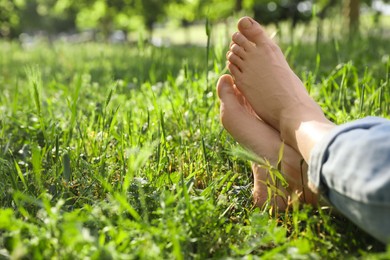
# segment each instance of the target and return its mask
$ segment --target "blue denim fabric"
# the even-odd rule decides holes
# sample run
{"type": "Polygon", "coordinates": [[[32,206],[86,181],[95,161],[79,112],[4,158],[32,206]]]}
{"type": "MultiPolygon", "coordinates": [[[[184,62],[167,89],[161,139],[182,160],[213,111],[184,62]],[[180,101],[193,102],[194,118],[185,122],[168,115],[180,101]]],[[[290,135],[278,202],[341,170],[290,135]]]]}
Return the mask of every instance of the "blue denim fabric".
{"type": "Polygon", "coordinates": [[[341,125],[332,130],[322,141],[313,148],[309,163],[309,183],[310,187],[320,192],[339,211],[361,228],[379,240],[385,243],[390,243],[390,120],[373,117],[369,117],[341,125]]]}

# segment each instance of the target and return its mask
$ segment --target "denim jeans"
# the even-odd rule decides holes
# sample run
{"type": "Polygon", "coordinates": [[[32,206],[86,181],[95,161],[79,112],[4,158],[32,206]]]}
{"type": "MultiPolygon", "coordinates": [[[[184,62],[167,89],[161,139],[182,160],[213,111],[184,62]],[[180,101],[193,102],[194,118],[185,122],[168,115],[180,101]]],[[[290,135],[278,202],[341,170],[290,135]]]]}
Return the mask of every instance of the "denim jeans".
{"type": "Polygon", "coordinates": [[[390,120],[374,117],[369,117],[341,125],[335,128],[318,144],[313,148],[309,163],[309,184],[312,189],[319,192],[340,212],[362,229],[384,243],[390,243],[390,120]]]}

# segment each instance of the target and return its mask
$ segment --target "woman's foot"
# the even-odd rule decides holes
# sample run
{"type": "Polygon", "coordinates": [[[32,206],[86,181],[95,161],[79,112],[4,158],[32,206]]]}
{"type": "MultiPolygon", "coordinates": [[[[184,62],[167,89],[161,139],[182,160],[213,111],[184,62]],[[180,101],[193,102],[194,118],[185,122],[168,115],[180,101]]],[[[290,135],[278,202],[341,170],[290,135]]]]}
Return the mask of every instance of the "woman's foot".
{"type": "MultiPolygon", "coordinates": [[[[281,137],[287,144],[300,151],[297,142],[296,132],[304,122],[316,122],[320,124],[329,124],[318,104],[309,96],[302,82],[291,69],[278,45],[269,38],[260,24],[248,17],[243,17],[238,23],[239,32],[233,33],[231,47],[227,54],[228,66],[237,87],[253,108],[257,115],[279,132],[281,137]]],[[[308,159],[305,153],[304,155],[306,161],[308,159]]]]}
{"type": "MultiPolygon", "coordinates": [[[[233,78],[229,75],[223,75],[219,80],[217,86],[217,90],[220,101],[220,114],[222,123],[226,129],[240,144],[253,152],[260,157],[265,159],[275,166],[278,162],[279,152],[282,142],[279,132],[264,122],[258,117],[244,97],[234,85],[233,78]]],[[[306,165],[302,166],[302,159],[301,155],[288,145],[285,145],[282,161],[282,172],[289,185],[288,190],[279,187],[284,195],[288,198],[293,194],[299,194],[302,201],[314,204],[318,198],[307,187],[306,165]]],[[[268,171],[257,165],[253,165],[254,181],[254,200],[257,206],[262,206],[268,199],[268,189],[271,179],[268,171]]],[[[273,200],[279,209],[284,210],[287,206],[288,201],[281,196],[278,196],[273,200]]]]}

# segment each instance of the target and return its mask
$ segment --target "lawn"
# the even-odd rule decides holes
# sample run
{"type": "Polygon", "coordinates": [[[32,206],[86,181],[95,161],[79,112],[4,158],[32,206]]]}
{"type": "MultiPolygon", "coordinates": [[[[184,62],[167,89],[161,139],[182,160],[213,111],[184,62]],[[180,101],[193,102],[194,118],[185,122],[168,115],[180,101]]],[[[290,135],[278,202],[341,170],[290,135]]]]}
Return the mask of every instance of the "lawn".
{"type": "MultiPolygon", "coordinates": [[[[362,232],[350,222],[326,207],[317,209],[307,206],[292,205],[288,213],[272,213],[267,207],[263,209],[254,208],[251,199],[252,179],[249,162],[231,151],[239,146],[221,126],[215,87],[218,77],[225,72],[225,55],[228,39],[222,33],[212,37],[209,46],[152,46],[141,41],[130,44],[40,42],[34,46],[23,46],[16,42],[0,41],[0,258],[27,259],[139,259],[272,258],[312,259],[335,258],[341,259],[358,257],[378,259],[390,258],[390,250],[362,232]]],[[[390,61],[388,28],[364,29],[363,35],[343,38],[328,34],[321,39],[308,40],[302,35],[315,32],[315,27],[303,27],[296,30],[298,37],[280,42],[290,64],[304,82],[313,98],[320,103],[328,117],[337,124],[370,115],[390,118],[390,61]]]]}

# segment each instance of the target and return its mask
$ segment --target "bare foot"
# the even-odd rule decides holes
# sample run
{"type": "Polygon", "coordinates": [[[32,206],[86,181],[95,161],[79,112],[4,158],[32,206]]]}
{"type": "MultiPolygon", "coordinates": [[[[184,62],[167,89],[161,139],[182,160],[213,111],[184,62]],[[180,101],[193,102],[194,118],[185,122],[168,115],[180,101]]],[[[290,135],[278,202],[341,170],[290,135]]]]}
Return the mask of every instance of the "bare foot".
{"type": "Polygon", "coordinates": [[[291,69],[278,45],[271,40],[260,25],[250,17],[243,17],[238,23],[239,32],[233,33],[231,47],[227,54],[228,66],[237,87],[247,99],[256,113],[267,123],[280,132],[281,138],[288,144],[302,153],[307,162],[309,156],[301,150],[297,143],[296,136],[296,131],[300,127],[302,122],[319,122],[319,124],[329,124],[318,104],[309,96],[302,82],[291,69]]]}
{"type": "MultiPolygon", "coordinates": [[[[221,102],[220,109],[220,114],[222,123],[226,129],[239,143],[259,156],[266,159],[274,165],[278,162],[278,155],[282,142],[280,138],[280,133],[260,119],[255,113],[250,105],[239,91],[234,85],[233,78],[229,75],[224,75],[220,79],[217,85],[217,91],[221,102]]],[[[287,189],[280,188],[287,200],[281,196],[276,196],[273,200],[278,208],[283,210],[287,207],[288,199],[294,193],[300,195],[301,200],[305,202],[315,204],[317,200],[317,196],[310,191],[307,186],[307,169],[306,165],[302,168],[302,159],[301,155],[288,145],[285,145],[282,163],[282,172],[289,185],[287,189]]],[[[253,194],[256,205],[261,206],[268,200],[270,176],[267,170],[257,165],[253,165],[254,181],[254,190],[253,194]]]]}

